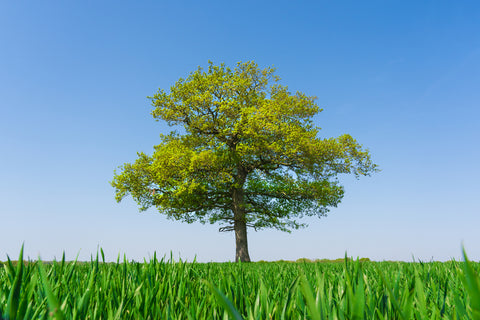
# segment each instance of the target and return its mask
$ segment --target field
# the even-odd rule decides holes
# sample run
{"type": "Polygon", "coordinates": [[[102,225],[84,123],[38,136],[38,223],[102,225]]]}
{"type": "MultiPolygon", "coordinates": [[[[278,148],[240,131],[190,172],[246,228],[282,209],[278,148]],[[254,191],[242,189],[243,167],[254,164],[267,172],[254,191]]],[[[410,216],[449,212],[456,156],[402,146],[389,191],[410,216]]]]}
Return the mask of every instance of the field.
{"type": "MultiPolygon", "coordinates": [[[[76,262],[56,261],[49,263],[34,262],[16,263],[9,260],[0,269],[0,309],[3,319],[357,319],[480,319],[480,287],[478,275],[480,264],[472,262],[436,262],[422,263],[353,261],[349,259],[339,262],[309,263],[305,262],[207,263],[175,261],[170,257],[159,259],[155,256],[149,261],[141,263],[123,260],[116,263],[104,263],[102,250],[99,257],[89,262],[76,262]]],[[[22,252],[18,260],[23,261],[22,252]]]]}

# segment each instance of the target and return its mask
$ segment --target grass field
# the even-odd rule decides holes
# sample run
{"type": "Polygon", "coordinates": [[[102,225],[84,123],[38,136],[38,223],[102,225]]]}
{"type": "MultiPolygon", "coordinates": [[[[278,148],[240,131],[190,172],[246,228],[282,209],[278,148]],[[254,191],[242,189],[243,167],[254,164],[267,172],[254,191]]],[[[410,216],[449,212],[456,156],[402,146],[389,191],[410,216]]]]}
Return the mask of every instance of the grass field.
{"type": "MultiPolygon", "coordinates": [[[[209,263],[190,263],[157,257],[143,263],[123,261],[115,263],[104,263],[102,250],[100,256],[88,263],[59,261],[48,263],[35,262],[15,263],[9,260],[0,269],[0,309],[3,319],[357,319],[480,319],[480,284],[478,274],[480,264],[472,262],[436,262],[422,263],[353,261],[312,263],[303,262],[209,263]]],[[[18,260],[23,262],[23,252],[18,260]]]]}

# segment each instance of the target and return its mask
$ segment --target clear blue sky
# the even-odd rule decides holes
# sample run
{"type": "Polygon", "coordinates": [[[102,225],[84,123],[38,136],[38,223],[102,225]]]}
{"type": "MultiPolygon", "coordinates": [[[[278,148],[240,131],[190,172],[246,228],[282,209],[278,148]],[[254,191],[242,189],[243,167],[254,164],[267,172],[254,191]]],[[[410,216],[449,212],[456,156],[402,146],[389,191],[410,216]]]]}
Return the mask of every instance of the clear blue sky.
{"type": "Polygon", "coordinates": [[[355,179],[341,176],[346,192],[343,202],[325,218],[307,220],[311,227],[288,234],[277,231],[249,232],[250,257],[255,260],[338,258],[347,254],[379,260],[437,260],[460,259],[462,241],[472,259],[480,260],[480,107],[480,4],[475,1],[236,1],[76,1],[1,1],[0,6],[0,260],[17,257],[23,241],[27,257],[48,259],[59,258],[64,250],[68,259],[74,258],[80,249],[80,259],[89,259],[101,245],[108,260],[115,260],[119,252],[136,261],[154,255],[172,254],[191,260],[196,254],[199,261],[228,261],[234,259],[235,243],[233,233],[219,233],[216,225],[184,224],[167,220],[153,209],[141,214],[131,199],[116,204],[110,182],[116,166],[135,160],[137,151],[151,152],[161,133],[171,129],[150,117],[151,103],[146,97],[160,88],[168,89],[174,82],[208,61],[233,65],[239,61],[255,60],[260,66],[274,66],[284,85],[318,97],[318,104],[325,109],[315,120],[325,138],[348,132],[369,149],[382,171],[370,178],[355,179]]]}

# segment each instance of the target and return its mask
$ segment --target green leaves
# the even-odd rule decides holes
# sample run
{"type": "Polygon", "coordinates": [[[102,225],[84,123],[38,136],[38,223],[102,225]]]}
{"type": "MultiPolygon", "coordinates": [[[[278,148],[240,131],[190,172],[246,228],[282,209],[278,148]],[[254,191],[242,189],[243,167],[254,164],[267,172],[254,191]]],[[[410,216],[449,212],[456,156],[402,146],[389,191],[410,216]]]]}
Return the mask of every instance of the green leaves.
{"type": "Polygon", "coordinates": [[[368,152],[348,134],[335,138],[319,138],[319,128],[314,125],[313,118],[321,110],[315,102],[315,97],[299,92],[291,93],[288,87],[280,84],[273,68],[260,69],[255,62],[239,63],[232,69],[222,64],[218,66],[210,62],[207,71],[199,68],[184,79],[180,79],[167,91],[160,89],[150,98],[153,106],[152,114],[155,119],[165,121],[170,125],[180,127],[181,134],[174,132],[161,136],[161,142],[155,146],[152,156],[140,152],[135,163],[125,163],[115,174],[111,184],[116,190],[117,202],[130,194],[142,210],[155,207],[169,218],[189,223],[196,221],[213,223],[220,222],[228,225],[225,229],[232,230],[232,224],[245,221],[247,225],[256,229],[275,228],[284,231],[306,226],[296,221],[305,215],[322,217],[340,202],[344,194],[343,188],[338,184],[337,177],[341,174],[352,174],[356,176],[367,176],[376,171],[377,167],[372,161],[368,152]],[[245,195],[234,200],[234,194],[245,195]]]}

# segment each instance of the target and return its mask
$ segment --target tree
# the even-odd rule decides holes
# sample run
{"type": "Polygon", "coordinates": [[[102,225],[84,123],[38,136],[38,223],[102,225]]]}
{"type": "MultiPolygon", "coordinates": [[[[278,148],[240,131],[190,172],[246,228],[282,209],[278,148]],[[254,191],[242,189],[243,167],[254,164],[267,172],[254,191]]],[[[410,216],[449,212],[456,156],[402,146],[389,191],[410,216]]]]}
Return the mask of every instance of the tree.
{"type": "Polygon", "coordinates": [[[318,138],[319,129],[313,125],[312,117],[322,110],[314,103],[315,99],[300,92],[293,94],[280,84],[273,68],[260,69],[254,62],[240,63],[232,70],[223,64],[217,66],[210,62],[206,72],[200,67],[185,79],[179,79],[168,93],[161,89],[151,98],[153,108],[152,115],[157,121],[164,120],[171,126],[183,126],[182,134],[174,131],[167,135],[161,135],[161,143],[154,147],[153,155],[138,152],[138,158],[133,164],[127,163],[120,167],[120,173],[115,172],[112,185],[116,190],[116,201],[120,201],[130,194],[143,211],[152,206],[169,218],[189,223],[196,221],[213,224],[219,222],[222,226],[219,231],[234,231],[236,242],[236,261],[250,261],[247,240],[247,226],[255,229],[274,228],[287,232],[307,225],[296,220],[305,216],[325,216],[330,207],[336,207],[345,193],[337,178],[339,174],[353,174],[357,177],[367,176],[376,171],[376,166],[371,160],[370,154],[347,133],[337,138],[318,138]]]}

